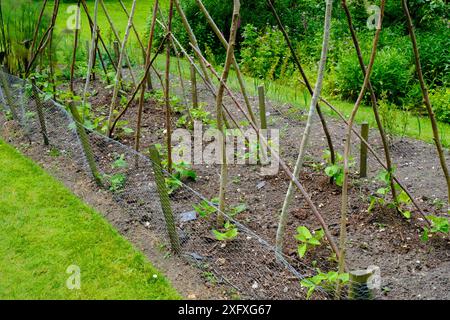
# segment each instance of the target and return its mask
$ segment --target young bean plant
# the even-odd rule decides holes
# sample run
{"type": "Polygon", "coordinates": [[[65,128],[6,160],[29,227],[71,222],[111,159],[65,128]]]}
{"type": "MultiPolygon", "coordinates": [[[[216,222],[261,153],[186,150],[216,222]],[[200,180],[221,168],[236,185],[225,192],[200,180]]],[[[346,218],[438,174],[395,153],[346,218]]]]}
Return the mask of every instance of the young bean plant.
{"type": "Polygon", "coordinates": [[[238,236],[238,230],[236,226],[229,221],[226,221],[224,225],[223,230],[222,232],[215,229],[212,230],[213,233],[217,240],[222,241],[230,241],[234,239],[238,236]]]}
{"type": "Polygon", "coordinates": [[[423,227],[423,231],[421,239],[425,242],[429,240],[430,236],[437,233],[448,235],[450,230],[449,225],[449,220],[445,217],[439,217],[431,215],[428,215],[427,217],[431,223],[431,228],[425,227],[423,227]]]}
{"type": "Polygon", "coordinates": [[[297,234],[295,237],[300,243],[297,250],[300,258],[303,258],[308,251],[316,247],[321,245],[321,241],[324,236],[324,230],[320,229],[314,232],[310,232],[308,228],[304,226],[299,226],[297,229],[297,234]]]}
{"type": "MultiPolygon", "coordinates": [[[[336,185],[342,187],[344,176],[344,172],[343,157],[340,153],[336,152],[335,153],[335,164],[331,164],[331,154],[329,150],[325,150],[323,157],[325,161],[326,159],[327,165],[325,168],[325,174],[334,180],[336,185]]],[[[349,160],[350,161],[349,166],[350,167],[354,166],[354,161],[351,157],[349,160]]]]}
{"type": "Polygon", "coordinates": [[[397,184],[394,185],[394,187],[398,193],[396,201],[390,201],[386,198],[391,191],[390,181],[393,174],[386,170],[382,170],[377,176],[377,180],[378,180],[382,183],[382,187],[378,188],[375,195],[369,196],[370,204],[368,208],[368,212],[370,213],[376,205],[386,206],[390,208],[395,208],[407,219],[411,219],[411,212],[405,208],[405,207],[411,203],[411,199],[403,189],[397,184]]]}
{"type": "Polygon", "coordinates": [[[329,271],[328,273],[324,273],[319,269],[317,268],[318,274],[312,277],[303,279],[300,284],[303,287],[308,289],[307,294],[307,299],[310,299],[312,295],[318,287],[320,287],[329,292],[333,292],[338,282],[344,285],[349,282],[349,273],[339,273],[335,271],[329,271]]]}

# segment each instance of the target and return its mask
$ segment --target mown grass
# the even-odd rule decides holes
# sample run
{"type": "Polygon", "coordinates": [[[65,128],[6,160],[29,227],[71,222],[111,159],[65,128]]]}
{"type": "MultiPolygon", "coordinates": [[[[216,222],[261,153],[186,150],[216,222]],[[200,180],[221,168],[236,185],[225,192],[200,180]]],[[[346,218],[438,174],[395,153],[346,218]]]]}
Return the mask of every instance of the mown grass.
{"type": "MultiPolygon", "coordinates": [[[[268,99],[281,104],[288,103],[302,111],[308,108],[309,98],[304,87],[299,85],[295,86],[285,81],[264,81],[245,76],[248,92],[253,96],[257,95],[257,86],[264,83],[266,87],[268,99]]],[[[390,111],[390,117],[394,126],[392,134],[400,136],[406,136],[422,140],[430,143],[434,141],[429,118],[406,113],[398,109],[390,111]]],[[[154,0],[147,1],[138,0],[136,6],[136,14],[134,21],[140,35],[144,36],[146,28],[146,22],[151,13],[154,0]]],[[[117,0],[105,0],[106,5],[116,25],[118,31],[122,36],[128,20],[117,0]]],[[[356,118],[357,124],[367,120],[372,128],[376,128],[376,124],[371,107],[361,106],[356,118]]],[[[336,98],[328,98],[333,105],[346,116],[350,114],[353,107],[353,103],[340,100],[336,98]]],[[[60,31],[64,30],[66,21],[70,14],[67,13],[67,7],[74,4],[61,3],[61,13],[58,18],[57,24],[60,31]]],[[[439,123],[442,142],[445,147],[450,147],[450,125],[445,123],[439,123]]],[[[129,51],[130,56],[134,54],[134,61],[140,61],[142,55],[137,46],[135,35],[131,33],[129,51]]],[[[111,38],[111,32],[106,18],[100,8],[99,13],[99,24],[103,35],[111,38]]],[[[86,18],[82,14],[82,36],[83,42],[91,37],[86,18]]],[[[239,85],[236,76],[232,71],[229,80],[229,84],[232,89],[239,90],[239,85]]],[[[189,73],[188,62],[182,58],[182,71],[185,78],[189,80],[189,73]]],[[[166,64],[161,56],[156,62],[158,69],[162,70],[166,64]]],[[[324,105],[323,109],[325,113],[333,117],[337,117],[333,111],[324,105]]],[[[163,0],[159,2],[163,11],[167,10],[169,0],[163,0]]],[[[178,72],[176,65],[172,62],[171,71],[174,75],[178,72]]],[[[123,0],[129,11],[131,7],[132,0],[123,0]]],[[[92,14],[94,1],[89,1],[88,5],[92,14]]],[[[67,45],[71,47],[71,42],[67,45]]]]}
{"type": "Polygon", "coordinates": [[[103,217],[83,203],[63,186],[31,161],[0,140],[0,299],[180,299],[179,295],[164,277],[151,265],[143,254],[139,252],[113,229],[103,217]],[[65,272],[70,265],[79,266],[81,274],[81,289],[69,290],[65,281],[72,275],[65,272]]]}

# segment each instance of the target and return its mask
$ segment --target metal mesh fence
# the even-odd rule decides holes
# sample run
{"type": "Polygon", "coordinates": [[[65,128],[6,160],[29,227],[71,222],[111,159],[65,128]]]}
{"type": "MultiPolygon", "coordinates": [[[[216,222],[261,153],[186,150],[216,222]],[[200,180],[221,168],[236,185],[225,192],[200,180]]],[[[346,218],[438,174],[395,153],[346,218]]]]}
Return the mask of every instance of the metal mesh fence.
{"type": "MultiPolygon", "coordinates": [[[[260,299],[306,299],[306,289],[300,286],[300,281],[316,273],[315,269],[287,256],[277,255],[274,247],[265,239],[254,232],[243,223],[222,212],[226,219],[234,223],[239,231],[238,236],[232,241],[227,242],[215,241],[209,234],[218,212],[212,213],[208,220],[199,218],[187,221],[181,217],[186,211],[186,205],[182,208],[175,203],[165,203],[160,199],[157,182],[154,170],[160,170],[168,178],[168,173],[145,154],[139,153],[126,145],[86,128],[75,122],[67,108],[50,99],[43,101],[39,90],[26,81],[2,72],[0,76],[0,99],[2,110],[0,117],[3,138],[14,144],[23,144],[32,143],[39,146],[43,156],[51,150],[58,150],[60,156],[55,159],[64,170],[74,173],[83,172],[92,176],[92,160],[103,184],[97,188],[108,190],[113,198],[126,213],[123,219],[131,219],[145,225],[147,229],[158,237],[160,241],[170,247],[170,241],[162,208],[173,211],[176,231],[180,241],[180,255],[201,270],[207,270],[213,273],[218,280],[234,288],[243,298],[260,299]],[[50,145],[45,145],[47,139],[50,145]]],[[[204,201],[214,206],[209,199],[184,183],[180,186],[183,190],[184,203],[194,204],[204,201]]],[[[317,299],[326,299],[334,297],[333,293],[318,286],[313,297],[317,299]]]]}

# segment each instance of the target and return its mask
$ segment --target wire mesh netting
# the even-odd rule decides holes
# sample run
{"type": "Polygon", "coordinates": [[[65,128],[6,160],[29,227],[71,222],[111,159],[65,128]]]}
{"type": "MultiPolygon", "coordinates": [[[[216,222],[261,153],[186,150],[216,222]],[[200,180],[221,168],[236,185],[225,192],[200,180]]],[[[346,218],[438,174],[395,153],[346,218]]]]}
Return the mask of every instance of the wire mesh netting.
{"type": "MultiPolygon", "coordinates": [[[[164,213],[173,213],[176,233],[180,243],[180,255],[201,270],[210,270],[222,282],[238,291],[239,295],[244,298],[261,299],[306,299],[306,289],[300,286],[300,281],[316,273],[315,269],[298,261],[292,261],[292,257],[278,254],[268,239],[254,232],[242,222],[223,212],[218,213],[217,206],[206,197],[189,185],[181,183],[185,200],[192,205],[204,201],[216,209],[207,220],[199,218],[186,219],[186,211],[171,208],[177,205],[162,200],[159,192],[166,187],[164,181],[156,178],[155,169],[166,177],[170,174],[156,162],[152,161],[146,154],[138,153],[132,148],[89,129],[74,121],[68,108],[50,99],[42,99],[42,93],[29,82],[2,72],[0,76],[0,99],[2,110],[0,117],[3,138],[14,144],[33,143],[41,146],[42,155],[52,149],[59,150],[61,156],[56,160],[67,170],[86,173],[100,181],[99,189],[108,190],[114,200],[126,214],[122,219],[132,219],[145,225],[147,230],[157,236],[160,241],[170,247],[171,240],[168,234],[167,219],[164,213]],[[217,214],[221,214],[239,229],[238,236],[232,241],[219,241],[210,235],[211,227],[217,214]]],[[[313,298],[324,299],[335,297],[333,293],[321,287],[317,287],[313,298]]]]}

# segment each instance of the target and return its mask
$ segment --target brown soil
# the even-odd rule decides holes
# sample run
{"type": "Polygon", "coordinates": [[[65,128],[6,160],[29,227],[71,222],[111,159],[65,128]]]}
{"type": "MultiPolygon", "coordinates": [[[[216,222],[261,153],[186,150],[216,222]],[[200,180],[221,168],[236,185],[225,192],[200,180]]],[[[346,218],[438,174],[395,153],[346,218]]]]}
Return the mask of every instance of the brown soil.
{"type": "MultiPolygon", "coordinates": [[[[435,236],[427,243],[421,243],[420,236],[424,222],[412,207],[413,218],[408,222],[393,210],[377,206],[371,213],[367,212],[369,196],[380,186],[372,180],[381,167],[370,157],[370,179],[360,179],[354,174],[349,196],[348,247],[347,259],[350,269],[365,269],[373,264],[381,268],[382,289],[377,292],[377,299],[450,299],[450,243],[447,237],[435,236]]],[[[199,276],[200,272],[192,269],[180,260],[173,258],[165,259],[157,249],[158,242],[139,220],[124,220],[122,212],[106,192],[98,192],[86,176],[81,176],[60,165],[61,170],[56,175],[78,195],[103,213],[117,229],[148,255],[151,261],[171,278],[173,285],[188,297],[205,298],[220,298],[231,297],[225,288],[209,284],[205,291],[205,280],[199,276]]],[[[226,196],[230,206],[245,202],[248,209],[235,218],[269,243],[274,244],[279,213],[289,181],[283,173],[270,177],[259,176],[259,167],[249,165],[243,166],[231,165],[229,169],[229,182],[226,196]],[[263,180],[266,184],[261,188],[256,188],[263,180]]],[[[438,209],[431,204],[435,198],[445,199],[445,185],[434,147],[423,142],[407,138],[394,141],[392,150],[394,161],[398,166],[397,174],[428,213],[438,214],[438,209]]],[[[258,269],[245,267],[238,259],[241,250],[251,252],[253,240],[243,236],[224,246],[213,240],[209,232],[214,226],[201,220],[180,225],[187,236],[185,248],[199,248],[189,235],[201,235],[204,251],[194,251],[203,258],[214,259],[212,271],[221,276],[222,283],[238,284],[237,288],[248,286],[258,269]],[[227,268],[223,265],[234,265],[227,268]]],[[[311,140],[306,167],[300,178],[323,216],[336,239],[339,235],[339,223],[341,195],[340,188],[330,184],[322,169],[317,171],[313,165],[322,162],[321,157],[326,144],[317,120],[311,140]]],[[[291,206],[286,236],[285,252],[291,263],[305,274],[311,274],[315,265],[323,270],[335,269],[336,263],[330,258],[331,250],[325,246],[310,252],[300,261],[296,253],[297,244],[294,238],[297,226],[304,225],[313,230],[320,227],[304,200],[297,194],[291,206]]],[[[294,163],[303,129],[303,122],[285,117],[291,106],[276,106],[269,103],[269,125],[282,131],[280,139],[282,156],[290,164],[294,163]]],[[[145,104],[142,134],[142,150],[155,143],[164,143],[164,108],[153,100],[145,104]]],[[[209,199],[216,197],[218,186],[219,166],[194,165],[199,178],[197,182],[188,182],[189,186],[209,199]]],[[[175,214],[192,210],[192,204],[199,202],[188,191],[181,189],[172,196],[172,204],[175,214]]],[[[90,100],[97,115],[105,114],[112,94],[96,81],[95,87],[98,94],[90,100]]],[[[337,120],[329,118],[328,123],[338,150],[342,150],[342,140],[345,128],[337,120]]],[[[298,290],[298,281],[291,276],[284,279],[273,279],[281,283],[284,292],[298,290]]],[[[277,263],[274,258],[255,254],[253,264],[271,266],[277,263]]],[[[281,296],[268,284],[261,284],[260,295],[264,297],[281,296]]],[[[207,110],[214,112],[214,99],[204,89],[201,93],[201,101],[207,103],[207,110]]],[[[135,104],[125,115],[124,120],[129,121],[129,127],[134,128],[136,108],[135,104]]],[[[369,139],[374,148],[381,152],[380,140],[376,131],[372,130],[369,139]]],[[[39,159],[44,166],[55,166],[53,158],[39,159]]],[[[132,136],[118,138],[123,143],[132,147],[133,141],[132,136]]],[[[22,150],[35,159],[41,157],[40,151],[33,155],[33,148],[22,150]]],[[[357,140],[354,136],[353,153],[357,154],[357,140]]],[[[244,119],[237,112],[233,111],[237,119],[244,119]]],[[[227,98],[226,105],[233,106],[227,98]]]]}

